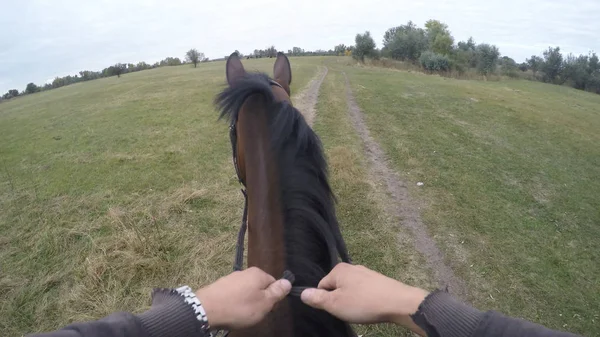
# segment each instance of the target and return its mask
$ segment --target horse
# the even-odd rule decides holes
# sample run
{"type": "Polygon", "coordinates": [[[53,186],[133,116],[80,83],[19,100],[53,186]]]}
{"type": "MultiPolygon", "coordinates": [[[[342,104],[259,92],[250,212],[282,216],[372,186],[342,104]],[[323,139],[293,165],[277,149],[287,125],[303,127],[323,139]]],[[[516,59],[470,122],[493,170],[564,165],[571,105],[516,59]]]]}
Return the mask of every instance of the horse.
{"type": "MultiPolygon", "coordinates": [[[[314,309],[301,302],[299,294],[304,287],[316,287],[321,279],[341,260],[346,262],[350,261],[335,213],[334,196],[328,180],[327,166],[320,140],[290,100],[291,68],[288,58],[281,52],[276,55],[273,80],[263,73],[252,73],[246,72],[237,54],[231,54],[226,63],[226,76],[228,85],[214,100],[220,112],[220,117],[229,119],[234,164],[239,180],[246,190],[242,190],[246,199],[243,224],[237,242],[243,246],[246,217],[248,229],[247,267],[256,266],[278,279],[286,272],[294,275],[293,290],[301,290],[280,302],[264,320],[249,329],[231,331],[230,336],[265,336],[269,337],[320,336],[342,337],[355,335],[349,325],[324,311],[314,309]]],[[[237,258],[243,262],[243,251],[238,250],[237,258]]]]}

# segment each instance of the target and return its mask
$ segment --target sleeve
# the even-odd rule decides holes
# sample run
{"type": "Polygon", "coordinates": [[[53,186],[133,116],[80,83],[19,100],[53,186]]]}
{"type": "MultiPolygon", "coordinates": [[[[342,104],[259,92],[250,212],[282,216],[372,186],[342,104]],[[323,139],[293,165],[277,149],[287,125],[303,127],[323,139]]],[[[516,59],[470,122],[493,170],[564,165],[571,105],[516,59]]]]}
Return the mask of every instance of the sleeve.
{"type": "Polygon", "coordinates": [[[116,313],[96,321],[72,324],[58,331],[36,335],[32,335],[29,337],[193,337],[206,337],[201,331],[201,326],[195,316],[193,311],[178,295],[167,289],[158,289],[154,291],[151,309],[138,315],[134,315],[130,313],[116,313]]]}
{"type": "Polygon", "coordinates": [[[575,337],[577,336],[570,333],[551,330],[539,325],[524,320],[508,317],[494,311],[483,312],[469,306],[455,299],[444,291],[436,291],[427,296],[415,314],[411,316],[414,322],[426,332],[428,337],[463,337],[467,336],[476,337],[575,337]]]}

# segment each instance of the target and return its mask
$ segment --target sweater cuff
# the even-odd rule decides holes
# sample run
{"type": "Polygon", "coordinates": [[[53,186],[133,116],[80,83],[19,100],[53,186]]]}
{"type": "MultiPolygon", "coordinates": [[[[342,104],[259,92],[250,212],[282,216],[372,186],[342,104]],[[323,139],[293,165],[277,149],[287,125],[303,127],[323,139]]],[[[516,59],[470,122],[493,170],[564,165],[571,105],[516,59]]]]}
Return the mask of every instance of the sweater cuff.
{"type": "Polygon", "coordinates": [[[173,290],[169,289],[155,289],[152,298],[152,305],[149,310],[137,316],[150,337],[200,337],[204,336],[201,330],[200,322],[197,320],[191,307],[186,304],[181,296],[173,290]]]}
{"type": "Polygon", "coordinates": [[[419,307],[418,311],[411,316],[414,322],[426,332],[428,337],[460,337],[471,336],[477,327],[484,313],[455,299],[445,291],[437,290],[426,297],[419,307]]]}

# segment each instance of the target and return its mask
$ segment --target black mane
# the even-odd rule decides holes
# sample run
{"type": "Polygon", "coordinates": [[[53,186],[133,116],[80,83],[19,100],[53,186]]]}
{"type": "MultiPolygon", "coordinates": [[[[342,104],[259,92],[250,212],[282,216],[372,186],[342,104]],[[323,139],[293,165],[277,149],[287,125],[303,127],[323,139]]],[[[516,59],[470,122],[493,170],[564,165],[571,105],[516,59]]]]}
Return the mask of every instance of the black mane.
{"type": "MultiPolygon", "coordinates": [[[[308,125],[301,113],[288,102],[276,102],[268,78],[265,74],[248,74],[218,95],[215,101],[221,112],[221,117],[227,117],[233,125],[237,120],[239,111],[247,98],[255,93],[263,95],[266,103],[272,150],[278,166],[282,205],[284,218],[286,257],[287,268],[297,277],[294,286],[316,287],[321,279],[338,263],[338,254],[344,262],[349,260],[347,251],[339,229],[334,206],[334,197],[328,181],[327,166],[319,138],[308,125]]],[[[348,336],[350,331],[347,325],[324,311],[316,310],[304,305],[298,297],[289,297],[294,319],[294,329],[297,336],[348,336]]]]}

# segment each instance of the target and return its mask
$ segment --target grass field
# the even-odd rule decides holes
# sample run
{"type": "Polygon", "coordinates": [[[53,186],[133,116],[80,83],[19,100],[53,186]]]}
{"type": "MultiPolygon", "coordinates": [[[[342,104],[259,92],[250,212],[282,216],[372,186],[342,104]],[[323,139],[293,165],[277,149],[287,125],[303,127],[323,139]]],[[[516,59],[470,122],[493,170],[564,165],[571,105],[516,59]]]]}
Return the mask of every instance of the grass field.
{"type": "MultiPolygon", "coordinates": [[[[383,209],[385,190],[370,180],[361,141],[348,118],[342,72],[346,72],[372,134],[385,150],[393,166],[411,186],[411,196],[423,206],[422,217],[432,235],[447,254],[447,262],[469,285],[470,301],[481,308],[498,310],[555,327],[589,335],[600,335],[600,226],[600,146],[600,96],[565,88],[524,81],[462,81],[399,71],[351,66],[349,60],[333,58],[293,58],[293,93],[302,89],[317,72],[317,65],[326,64],[330,70],[321,88],[314,127],[324,142],[338,203],[337,211],[354,262],[365,264],[406,282],[430,288],[433,283],[422,257],[413,252],[410,236],[383,209]],[[417,180],[426,184],[416,188],[417,180]]],[[[231,271],[235,237],[241,216],[242,200],[230,157],[226,123],[217,121],[212,99],[225,82],[223,61],[192,67],[166,67],[73,85],[0,103],[0,330],[10,335],[52,330],[73,321],[93,319],[117,310],[144,310],[151,287],[184,284],[199,286],[231,271]]],[[[391,326],[358,327],[367,336],[404,334],[391,326]]],[[[245,61],[247,67],[271,72],[272,59],[245,61]]]]}
{"type": "Polygon", "coordinates": [[[482,82],[456,80],[416,73],[401,73],[377,69],[350,68],[346,70],[353,85],[353,89],[374,137],[384,147],[394,166],[413,187],[412,194],[426,205],[422,216],[430,232],[446,250],[448,262],[468,283],[471,301],[481,308],[492,309],[536,321],[548,326],[589,335],[600,335],[600,197],[600,96],[561,87],[523,81],[482,82]],[[418,181],[424,182],[423,189],[416,186],[418,181]]]}

